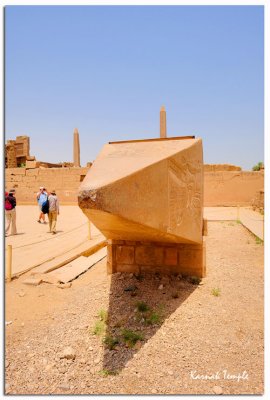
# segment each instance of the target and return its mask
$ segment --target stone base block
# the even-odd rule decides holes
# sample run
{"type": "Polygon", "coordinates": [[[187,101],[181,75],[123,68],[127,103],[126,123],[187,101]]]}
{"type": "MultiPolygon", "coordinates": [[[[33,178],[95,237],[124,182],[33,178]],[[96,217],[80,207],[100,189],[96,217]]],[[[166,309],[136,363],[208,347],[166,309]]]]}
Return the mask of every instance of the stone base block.
{"type": "Polygon", "coordinates": [[[159,243],[151,242],[138,242],[109,240],[107,248],[107,270],[108,274],[119,272],[136,273],[150,272],[154,273],[157,272],[165,274],[180,273],[184,275],[195,276],[201,278],[206,275],[206,244],[205,237],[202,243],[194,245],[188,244],[159,243]]]}

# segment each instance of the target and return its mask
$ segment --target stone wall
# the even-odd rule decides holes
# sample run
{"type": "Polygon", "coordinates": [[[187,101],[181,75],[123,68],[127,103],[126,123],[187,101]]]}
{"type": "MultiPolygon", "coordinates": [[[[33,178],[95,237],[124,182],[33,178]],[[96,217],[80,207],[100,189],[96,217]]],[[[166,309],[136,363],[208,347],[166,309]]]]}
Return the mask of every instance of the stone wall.
{"type": "MultiPolygon", "coordinates": [[[[45,186],[48,190],[55,189],[62,203],[71,204],[77,204],[77,192],[80,184],[89,169],[88,167],[80,168],[73,167],[69,168],[10,168],[6,169],[6,179],[5,186],[8,190],[15,187],[16,191],[16,197],[19,204],[36,204],[35,195],[40,186],[45,186]]],[[[252,205],[258,192],[264,189],[264,171],[253,172],[245,171],[222,171],[210,172],[204,171],[204,206],[237,206],[235,205],[245,206],[252,205]]]]}
{"type": "Polygon", "coordinates": [[[240,171],[242,170],[240,166],[237,166],[229,164],[204,164],[204,172],[209,172],[226,171],[240,171]]]}
{"type": "Polygon", "coordinates": [[[262,171],[255,172],[243,171],[222,171],[218,172],[204,172],[204,206],[248,206],[253,204],[256,193],[264,188],[264,172],[262,171]]]}
{"type": "Polygon", "coordinates": [[[45,187],[48,191],[55,189],[61,203],[72,204],[77,204],[77,194],[78,188],[82,180],[83,180],[89,169],[88,167],[78,168],[71,168],[9,168],[5,170],[5,186],[7,190],[14,188],[16,189],[16,196],[18,204],[36,204],[36,194],[41,186],[45,187]]]}
{"type": "Polygon", "coordinates": [[[200,244],[192,245],[192,244],[145,242],[118,240],[108,240],[107,253],[107,270],[109,274],[117,272],[130,272],[134,273],[155,272],[159,272],[164,274],[179,273],[183,275],[196,276],[200,278],[204,277],[206,268],[205,249],[205,240],[200,244]]]}

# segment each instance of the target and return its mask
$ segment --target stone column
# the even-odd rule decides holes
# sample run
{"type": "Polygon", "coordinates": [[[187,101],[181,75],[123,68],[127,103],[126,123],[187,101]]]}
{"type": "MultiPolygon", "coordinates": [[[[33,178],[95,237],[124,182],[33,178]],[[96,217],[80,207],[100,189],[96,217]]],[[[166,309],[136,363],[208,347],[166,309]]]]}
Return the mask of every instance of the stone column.
{"type": "Polygon", "coordinates": [[[74,166],[76,167],[80,167],[80,148],[79,137],[79,133],[77,128],[75,128],[74,131],[73,151],[73,158],[74,166]]]}
{"type": "Polygon", "coordinates": [[[165,138],[167,137],[166,122],[166,111],[164,106],[162,106],[160,112],[160,136],[161,138],[165,138]]]}

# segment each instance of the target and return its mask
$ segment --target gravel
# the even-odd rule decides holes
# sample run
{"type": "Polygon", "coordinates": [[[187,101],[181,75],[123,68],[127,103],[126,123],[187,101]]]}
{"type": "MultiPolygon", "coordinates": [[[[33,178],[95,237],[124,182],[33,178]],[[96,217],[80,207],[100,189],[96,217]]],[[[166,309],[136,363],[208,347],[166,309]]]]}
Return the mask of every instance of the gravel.
{"type": "Polygon", "coordinates": [[[27,288],[27,295],[19,298],[16,294],[22,290],[25,275],[6,286],[6,321],[12,320],[12,324],[6,326],[6,376],[5,389],[8,394],[205,394],[263,394],[263,246],[256,243],[252,235],[239,224],[209,222],[207,242],[207,277],[203,279],[203,285],[193,285],[181,276],[162,276],[158,274],[146,274],[142,278],[131,274],[116,274],[111,277],[106,275],[106,258],[73,282],[69,290],[59,291],[56,286],[47,284],[27,288]],[[119,341],[111,348],[102,341],[103,335],[92,335],[96,322],[101,323],[100,310],[107,310],[106,335],[119,341]],[[138,300],[148,304],[149,310],[142,313],[135,311],[138,300]],[[134,343],[125,339],[125,329],[138,336],[134,343]],[[212,288],[220,288],[220,296],[212,296],[212,288]],[[136,287],[136,297],[133,292],[124,289],[136,287]]]}

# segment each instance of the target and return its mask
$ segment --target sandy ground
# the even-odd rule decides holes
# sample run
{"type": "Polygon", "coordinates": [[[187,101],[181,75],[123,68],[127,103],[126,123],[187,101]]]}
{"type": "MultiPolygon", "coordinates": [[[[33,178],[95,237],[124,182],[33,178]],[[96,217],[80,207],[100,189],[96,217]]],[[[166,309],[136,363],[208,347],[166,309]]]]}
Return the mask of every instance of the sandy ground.
{"type": "Polygon", "coordinates": [[[25,276],[6,284],[6,321],[11,323],[6,326],[5,344],[6,350],[6,393],[13,394],[206,394],[218,393],[229,394],[262,394],[263,387],[263,247],[242,225],[235,222],[209,222],[207,242],[207,277],[198,285],[178,276],[145,275],[138,277],[117,273],[111,277],[106,276],[106,260],[103,260],[73,282],[69,289],[60,289],[47,283],[34,287],[21,284],[25,276]],[[143,302],[149,307],[147,311],[138,311],[138,302],[143,302]],[[102,339],[105,334],[101,331],[106,325],[107,345],[102,339]],[[94,328],[102,332],[100,336],[92,334],[94,328]],[[107,322],[101,321],[106,319],[102,310],[107,310],[107,322]],[[137,342],[132,348],[132,339],[137,342]],[[111,342],[114,337],[119,343],[111,342]]]}
{"type": "MultiPolygon", "coordinates": [[[[87,241],[89,231],[88,224],[88,220],[81,210],[78,206],[60,206],[60,214],[57,221],[57,234],[53,235],[49,232],[48,218],[46,215],[46,224],[36,222],[39,215],[38,206],[20,206],[16,207],[17,223],[17,228],[18,234],[13,236],[9,235],[6,239],[6,245],[12,245],[12,274],[20,273],[43,263],[78,246],[87,241]]],[[[93,240],[101,235],[95,226],[91,224],[91,233],[93,240]]]]}
{"type": "Polygon", "coordinates": [[[219,221],[224,220],[231,221],[240,220],[243,225],[255,235],[259,237],[262,240],[264,240],[264,215],[263,215],[257,211],[253,211],[251,207],[204,207],[204,218],[210,221],[219,221]]]}

